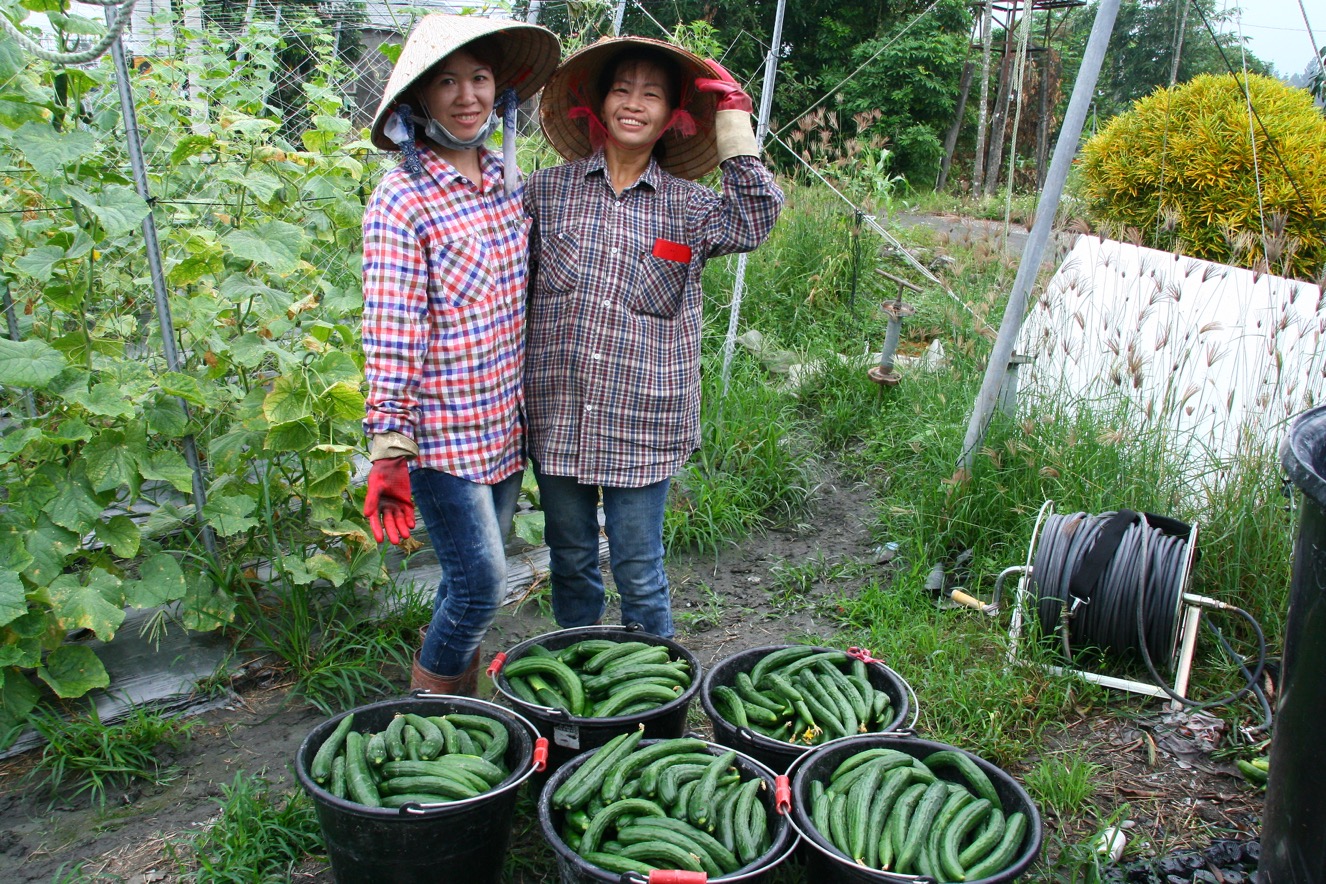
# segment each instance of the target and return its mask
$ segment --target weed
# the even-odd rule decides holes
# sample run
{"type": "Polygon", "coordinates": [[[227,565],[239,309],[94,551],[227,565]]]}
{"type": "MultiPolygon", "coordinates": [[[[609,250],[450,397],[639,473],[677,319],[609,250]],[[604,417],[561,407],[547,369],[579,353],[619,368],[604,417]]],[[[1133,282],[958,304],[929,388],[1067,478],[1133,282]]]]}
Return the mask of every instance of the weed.
{"type": "Polygon", "coordinates": [[[724,600],[712,587],[702,582],[699,587],[704,599],[698,606],[677,612],[674,618],[678,625],[693,633],[703,632],[721,625],[723,618],[728,611],[724,600]]]}
{"type": "Polygon", "coordinates": [[[325,853],[323,842],[311,799],[300,789],[283,795],[264,777],[265,771],[255,776],[239,771],[230,785],[221,785],[220,816],[203,832],[166,843],[167,853],[190,880],[202,884],[225,882],[232,884],[272,884],[291,880],[291,871],[310,855],[325,853]]]}
{"type": "Polygon", "coordinates": [[[71,798],[86,794],[103,809],[108,789],[142,782],[155,786],[164,785],[173,779],[175,770],[162,762],[161,748],[178,749],[188,740],[194,721],[167,717],[160,712],[138,705],[131,705],[125,721],[107,725],[102,723],[95,704],[89,703],[88,715],[65,718],[50,710],[38,709],[29,720],[46,744],[35,766],[28,775],[39,787],[49,789],[53,799],[60,795],[71,798]]]}
{"type": "Polygon", "coordinates": [[[1086,760],[1080,753],[1072,752],[1057,756],[1043,757],[1038,764],[1025,774],[1024,781],[1033,798],[1057,816],[1062,817],[1076,814],[1084,808],[1096,789],[1095,779],[1104,770],[1101,766],[1086,760]]]}

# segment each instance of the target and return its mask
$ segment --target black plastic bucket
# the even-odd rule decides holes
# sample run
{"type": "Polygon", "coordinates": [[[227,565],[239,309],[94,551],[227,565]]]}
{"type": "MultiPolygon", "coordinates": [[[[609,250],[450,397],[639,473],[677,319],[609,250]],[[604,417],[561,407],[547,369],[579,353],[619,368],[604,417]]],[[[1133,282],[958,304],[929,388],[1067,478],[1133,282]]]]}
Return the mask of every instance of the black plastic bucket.
{"type": "Polygon", "coordinates": [[[445,881],[500,882],[509,843],[518,788],[535,772],[536,730],[529,721],[507,709],[485,701],[461,697],[417,696],[374,703],[351,710],[318,725],[302,742],[296,756],[296,776],[313,800],[330,859],[333,876],[337,884],[419,884],[445,881]],[[356,731],[383,731],[396,714],[411,712],[425,716],[461,713],[484,715],[504,724],[510,740],[503,762],[512,773],[488,793],[434,807],[372,808],[334,796],[314,781],[308,771],[314,755],[345,715],[353,713],[356,731]]]}
{"type": "MultiPolygon", "coordinates": [[[[555,771],[542,788],[538,803],[539,825],[545,839],[555,853],[561,884],[591,884],[596,881],[623,884],[636,878],[604,870],[585,861],[561,837],[564,811],[552,807],[552,794],[593,754],[587,751],[574,757],[555,771]]],[[[792,854],[799,840],[786,814],[777,812],[775,795],[778,776],[766,766],[738,751],[735,764],[745,774],[755,774],[765,781],[766,788],[759,793],[760,800],[765,804],[766,816],[773,826],[770,848],[753,862],[732,874],[710,880],[756,884],[770,879],[774,870],[792,854]]],[[[708,743],[706,751],[716,756],[727,750],[717,743],[708,743]]],[[[646,739],[637,744],[642,748],[656,741],[646,739]]],[[[684,873],[690,877],[696,873],[684,873]]]]}
{"type": "Polygon", "coordinates": [[[1259,872],[1268,884],[1319,884],[1326,879],[1326,763],[1317,744],[1326,722],[1326,407],[1316,407],[1298,416],[1281,444],[1280,455],[1285,472],[1302,493],[1294,551],[1281,674],[1270,752],[1270,774],[1265,801],[1259,872]]]}
{"type": "Polygon", "coordinates": [[[591,626],[566,629],[537,636],[515,645],[491,665],[489,670],[500,693],[518,710],[534,722],[539,731],[549,742],[548,770],[554,770],[582,752],[601,746],[617,735],[631,731],[643,723],[646,738],[671,738],[683,736],[689,705],[699,691],[703,673],[695,655],[673,640],[618,626],[591,626]],[[514,694],[501,671],[506,662],[517,660],[536,644],[554,652],[586,639],[604,639],[622,642],[631,641],[668,647],[671,658],[686,660],[690,668],[691,683],[678,697],[653,709],[624,716],[595,718],[573,716],[564,710],[532,704],[514,694]]]}
{"type": "MultiPolygon", "coordinates": [[[[807,880],[822,884],[879,884],[883,882],[916,882],[916,876],[893,874],[859,865],[832,846],[831,842],[817,831],[811,818],[810,795],[811,783],[818,781],[827,785],[831,775],[846,758],[867,749],[882,747],[898,750],[923,760],[935,752],[957,748],[942,743],[896,734],[880,733],[845,737],[814,748],[802,756],[791,768],[792,823],[807,847],[807,880]]],[[[1026,872],[1038,856],[1042,840],[1041,818],[1035,805],[1023,787],[1006,772],[974,754],[958,749],[971,758],[993,783],[1007,815],[1019,810],[1028,818],[1021,848],[1010,865],[999,874],[971,881],[966,884],[1009,884],[1026,872]]]]}
{"type": "MultiPolygon", "coordinates": [[[[762,657],[789,646],[766,646],[739,652],[720,661],[707,671],[702,685],[701,702],[712,723],[716,741],[753,757],[777,772],[786,772],[791,764],[813,747],[798,745],[778,740],[732,724],[722,717],[713,703],[713,691],[716,686],[734,686],[738,673],[749,672],[762,657]]],[[[897,673],[882,662],[867,662],[867,673],[873,687],[887,693],[895,713],[894,718],[882,732],[890,732],[900,729],[914,711],[911,700],[914,695],[910,687],[897,673]]],[[[814,648],[816,652],[835,650],[830,648],[814,648]]]]}

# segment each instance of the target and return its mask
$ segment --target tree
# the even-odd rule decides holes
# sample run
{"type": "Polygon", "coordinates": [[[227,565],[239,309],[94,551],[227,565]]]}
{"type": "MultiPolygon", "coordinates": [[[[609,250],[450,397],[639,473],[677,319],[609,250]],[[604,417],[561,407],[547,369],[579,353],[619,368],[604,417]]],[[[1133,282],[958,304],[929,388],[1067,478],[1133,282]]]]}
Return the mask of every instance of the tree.
{"type": "MultiPolygon", "coordinates": [[[[1182,38],[1176,81],[1181,84],[1201,74],[1229,73],[1222,50],[1235,70],[1241,70],[1244,57],[1251,73],[1264,74],[1269,72],[1267,65],[1244,47],[1241,52],[1237,34],[1220,32],[1220,26],[1232,17],[1234,11],[1218,12],[1215,0],[1183,0],[1177,3],[1166,0],[1122,0],[1096,90],[1097,114],[1106,119],[1125,111],[1137,100],[1158,88],[1170,85],[1175,46],[1181,32],[1182,38]],[[1193,4],[1183,29],[1178,28],[1185,2],[1193,4]],[[1213,40],[1203,21],[1208,22],[1216,32],[1219,42],[1213,40]]],[[[1094,6],[1085,13],[1071,18],[1065,60],[1066,70],[1076,70],[1095,17],[1094,6]]]]}

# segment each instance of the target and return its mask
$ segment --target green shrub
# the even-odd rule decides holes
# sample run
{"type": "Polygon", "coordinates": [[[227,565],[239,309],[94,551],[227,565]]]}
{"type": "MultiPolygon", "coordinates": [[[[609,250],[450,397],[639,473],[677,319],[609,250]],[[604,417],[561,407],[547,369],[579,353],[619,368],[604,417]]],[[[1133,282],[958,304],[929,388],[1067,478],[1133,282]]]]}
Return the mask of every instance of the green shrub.
{"type": "Polygon", "coordinates": [[[1304,279],[1314,279],[1326,263],[1326,122],[1306,91],[1265,76],[1248,76],[1247,87],[1261,124],[1251,120],[1241,80],[1229,76],[1203,75],[1175,88],[1158,90],[1113,120],[1084,147],[1084,192],[1094,220],[1136,228],[1145,245],[1304,279]]]}

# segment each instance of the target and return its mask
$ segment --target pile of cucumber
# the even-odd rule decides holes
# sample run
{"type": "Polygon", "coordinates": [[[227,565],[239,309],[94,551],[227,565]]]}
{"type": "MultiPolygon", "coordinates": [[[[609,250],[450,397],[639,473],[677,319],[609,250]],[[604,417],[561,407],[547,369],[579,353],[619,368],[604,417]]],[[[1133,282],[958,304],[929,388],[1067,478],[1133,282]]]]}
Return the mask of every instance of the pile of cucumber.
{"type": "Polygon", "coordinates": [[[804,646],[778,649],[760,658],[748,672],[738,672],[732,685],[715,685],[711,691],[711,701],[721,717],[732,726],[744,728],[776,740],[797,745],[814,745],[843,736],[886,730],[896,717],[889,695],[871,685],[866,664],[842,651],[826,651],[804,646]]]}
{"type": "Polygon", "coordinates": [[[771,839],[766,808],[758,793],[766,787],[763,778],[736,765],[736,753],[695,738],[665,739],[641,746],[642,728],[614,737],[590,756],[554,791],[550,799],[553,809],[564,811],[561,838],[587,862],[608,872],[646,874],[656,869],[704,872],[711,878],[729,874],[752,863],[770,849],[771,839]]]}
{"type": "Polygon", "coordinates": [[[312,779],[337,797],[370,807],[398,808],[406,804],[432,804],[467,799],[488,792],[510,775],[503,759],[510,739],[505,724],[482,714],[453,713],[439,716],[424,716],[413,713],[396,714],[384,730],[365,733],[353,729],[354,712],[344,717],[315,754],[308,771],[312,779]]]}
{"type": "Polygon", "coordinates": [[[511,694],[533,705],[563,710],[574,716],[589,718],[611,718],[652,710],[676,699],[691,683],[693,675],[686,659],[672,659],[669,647],[637,641],[617,641],[609,639],[585,639],[554,652],[536,643],[517,659],[504,663],[501,670],[511,694]]]}
{"type": "Polygon", "coordinates": [[[877,746],[854,753],[843,760],[826,782],[814,781],[809,786],[810,817],[816,831],[846,857],[862,866],[902,874],[925,875],[943,883],[979,880],[1006,870],[1017,857],[1029,822],[1022,812],[1007,813],[991,780],[970,757],[956,750],[939,750],[920,760],[907,753],[877,746]],[[960,782],[937,775],[940,770],[950,770],[960,782]]]}

